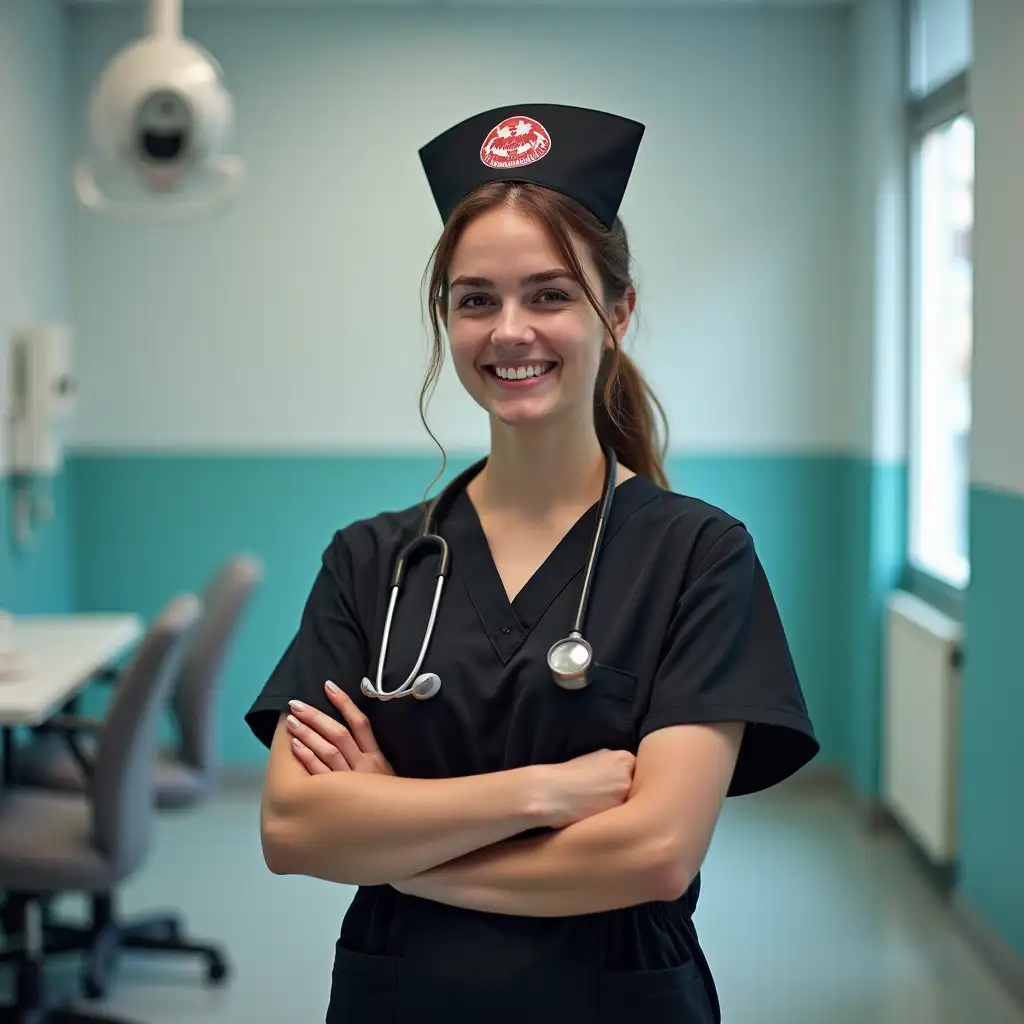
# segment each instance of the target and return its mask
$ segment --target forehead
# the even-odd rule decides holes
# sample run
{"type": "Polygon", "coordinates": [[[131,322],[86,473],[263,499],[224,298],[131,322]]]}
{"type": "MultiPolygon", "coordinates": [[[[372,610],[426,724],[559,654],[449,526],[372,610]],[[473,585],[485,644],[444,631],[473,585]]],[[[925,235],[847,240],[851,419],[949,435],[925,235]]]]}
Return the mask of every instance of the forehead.
{"type": "Polygon", "coordinates": [[[464,229],[454,249],[450,269],[451,277],[467,274],[494,276],[504,268],[506,272],[518,273],[527,267],[531,270],[549,269],[564,262],[556,246],[543,226],[533,218],[506,207],[497,207],[475,217],[464,229]]]}
{"type": "MultiPolygon", "coordinates": [[[[522,277],[559,268],[574,276],[571,265],[562,254],[544,224],[530,216],[506,206],[500,206],[476,215],[464,228],[456,244],[449,264],[447,278],[452,281],[459,277],[484,277],[498,284],[517,283],[522,277]]],[[[596,288],[599,279],[599,273],[587,246],[570,228],[568,238],[585,278],[596,288]]]]}

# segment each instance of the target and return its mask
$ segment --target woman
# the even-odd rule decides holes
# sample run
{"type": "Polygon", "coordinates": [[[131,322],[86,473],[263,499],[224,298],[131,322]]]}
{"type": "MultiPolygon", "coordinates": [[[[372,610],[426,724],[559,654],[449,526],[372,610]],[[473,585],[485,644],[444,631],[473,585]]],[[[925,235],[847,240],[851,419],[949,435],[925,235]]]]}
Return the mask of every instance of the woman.
{"type": "Polygon", "coordinates": [[[818,749],[772,594],[745,526],[720,509],[669,490],[654,436],[653,401],[638,371],[619,348],[635,305],[625,233],[616,215],[644,127],[609,114],[550,104],[487,111],[456,126],[420,151],[445,227],[434,254],[429,293],[435,348],[424,396],[442,364],[444,330],[460,381],[490,417],[490,454],[445,489],[426,526],[444,539],[450,559],[439,601],[437,556],[410,559],[393,609],[391,582],[398,555],[424,528],[423,506],[358,521],[337,532],[326,550],[295,637],[246,717],[254,732],[270,749],[262,813],[263,850],[271,870],[359,885],[337,943],[328,1022],[621,1022],[693,1024],[721,1020],[717,994],[692,923],[701,866],[724,798],[772,787],[808,762],[818,749]],[[557,646],[575,624],[587,591],[579,632],[593,650],[588,672],[557,646]],[[396,691],[414,699],[378,699],[396,691]]]}

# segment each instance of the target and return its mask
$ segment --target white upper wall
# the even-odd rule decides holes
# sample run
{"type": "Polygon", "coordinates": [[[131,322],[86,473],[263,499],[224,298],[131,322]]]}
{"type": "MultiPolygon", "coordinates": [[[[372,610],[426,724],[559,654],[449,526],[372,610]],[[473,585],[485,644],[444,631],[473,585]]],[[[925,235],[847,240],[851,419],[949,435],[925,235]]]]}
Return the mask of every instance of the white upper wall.
{"type": "Polygon", "coordinates": [[[59,0],[1,0],[0,5],[0,267],[0,476],[6,471],[9,456],[7,430],[9,371],[8,341],[13,331],[38,323],[66,317],[66,231],[69,188],[67,174],[66,84],[63,77],[66,61],[63,15],[59,0]]]}
{"type": "Polygon", "coordinates": [[[901,0],[861,0],[853,19],[853,75],[855,98],[849,166],[855,200],[851,209],[850,340],[851,393],[856,396],[854,430],[859,453],[885,463],[905,459],[906,375],[904,245],[903,215],[904,193],[904,94],[900,38],[901,0]]]}
{"type": "MultiPolygon", "coordinates": [[[[239,204],[219,220],[167,227],[107,222],[79,210],[73,216],[71,267],[81,393],[75,436],[77,447],[200,449],[430,449],[416,410],[426,338],[420,279],[440,225],[415,151],[432,136],[469,114],[521,98],[602,107],[645,122],[649,126],[622,210],[637,261],[641,324],[631,350],[653,380],[669,413],[675,448],[773,452],[864,448],[862,380],[850,377],[846,351],[851,182],[846,166],[850,120],[849,15],[839,11],[531,13],[529,20],[509,11],[211,11],[186,9],[185,32],[210,49],[223,66],[239,112],[236,146],[248,165],[251,180],[239,204]]],[[[75,100],[81,133],[87,95],[116,49],[142,32],[140,12],[82,8],[72,12],[75,100]]],[[[450,450],[486,445],[486,418],[465,396],[449,367],[431,405],[431,424],[450,450]]]]}
{"type": "Polygon", "coordinates": [[[1024,5],[1018,0],[986,0],[975,3],[973,20],[974,48],[971,82],[971,106],[976,128],[974,267],[975,271],[971,474],[973,482],[1024,494],[1024,353],[1024,289],[1020,288],[1024,259],[1021,254],[1021,240],[1024,236],[1024,204],[1021,200],[1021,184],[1024,179],[1024,134],[1020,131],[1024,109],[1024,5]]]}

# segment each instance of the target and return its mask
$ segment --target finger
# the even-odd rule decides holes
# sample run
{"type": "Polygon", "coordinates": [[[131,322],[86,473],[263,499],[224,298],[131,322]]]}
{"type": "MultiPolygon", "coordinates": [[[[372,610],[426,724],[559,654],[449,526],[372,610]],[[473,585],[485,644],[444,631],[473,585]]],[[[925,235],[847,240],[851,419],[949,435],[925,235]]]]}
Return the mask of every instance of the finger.
{"type": "Polygon", "coordinates": [[[293,716],[314,733],[318,735],[329,744],[341,750],[346,742],[354,748],[348,729],[341,722],[327,714],[298,700],[290,700],[289,706],[293,716]]]}
{"type": "Polygon", "coordinates": [[[342,712],[361,751],[367,754],[374,754],[380,752],[368,717],[359,709],[355,703],[343,690],[330,680],[326,680],[325,689],[330,700],[342,712]]]}
{"type": "Polygon", "coordinates": [[[359,770],[358,766],[369,756],[363,753],[350,731],[341,725],[336,740],[336,746],[350,767],[354,770],[359,770]]]}
{"type": "Polygon", "coordinates": [[[310,749],[303,744],[298,739],[293,737],[291,744],[293,752],[298,760],[301,762],[309,774],[313,775],[330,773],[331,769],[322,763],[310,749]]]}
{"type": "Polygon", "coordinates": [[[294,715],[288,715],[287,724],[290,734],[299,740],[314,753],[317,758],[332,770],[345,770],[351,767],[345,760],[339,749],[313,729],[303,723],[294,715]]]}

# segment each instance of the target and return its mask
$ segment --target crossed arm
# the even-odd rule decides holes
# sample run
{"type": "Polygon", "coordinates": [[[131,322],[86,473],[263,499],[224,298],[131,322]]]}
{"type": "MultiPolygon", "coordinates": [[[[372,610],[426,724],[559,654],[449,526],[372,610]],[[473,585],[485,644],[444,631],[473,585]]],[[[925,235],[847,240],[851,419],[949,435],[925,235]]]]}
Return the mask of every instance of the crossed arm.
{"type": "Polygon", "coordinates": [[[649,901],[675,899],[686,890],[703,862],[733,773],[743,732],[743,723],[672,726],[646,736],[638,749],[631,791],[623,804],[545,834],[513,838],[534,826],[546,824],[542,799],[531,799],[530,775],[504,772],[462,780],[398,780],[377,747],[365,717],[343,693],[328,693],[350,728],[311,708],[303,709],[289,725],[283,717],[274,741],[263,810],[263,841],[268,864],[281,873],[302,873],[360,884],[389,883],[404,893],[467,909],[524,916],[564,916],[599,912],[649,901]],[[395,821],[437,800],[436,828],[412,839],[395,821]],[[351,859],[343,866],[331,854],[331,835],[344,840],[351,859]],[[302,781],[309,796],[318,785],[323,801],[298,798],[302,781]],[[338,817],[333,833],[324,810],[333,806],[338,817]],[[347,823],[339,802],[348,802],[353,812],[347,823]],[[270,774],[276,762],[278,785],[270,786],[270,774]],[[291,802],[280,796],[283,789],[293,794],[291,802]],[[375,873],[360,866],[373,861],[375,873]]]}
{"type": "Polygon", "coordinates": [[[633,787],[626,803],[546,835],[500,842],[399,882],[395,888],[416,896],[471,909],[528,916],[560,916],[592,913],[657,900],[673,900],[685,893],[704,859],[731,775],[743,726],[732,722],[721,726],[681,725],[658,731],[643,739],[637,757],[633,787]]]}

